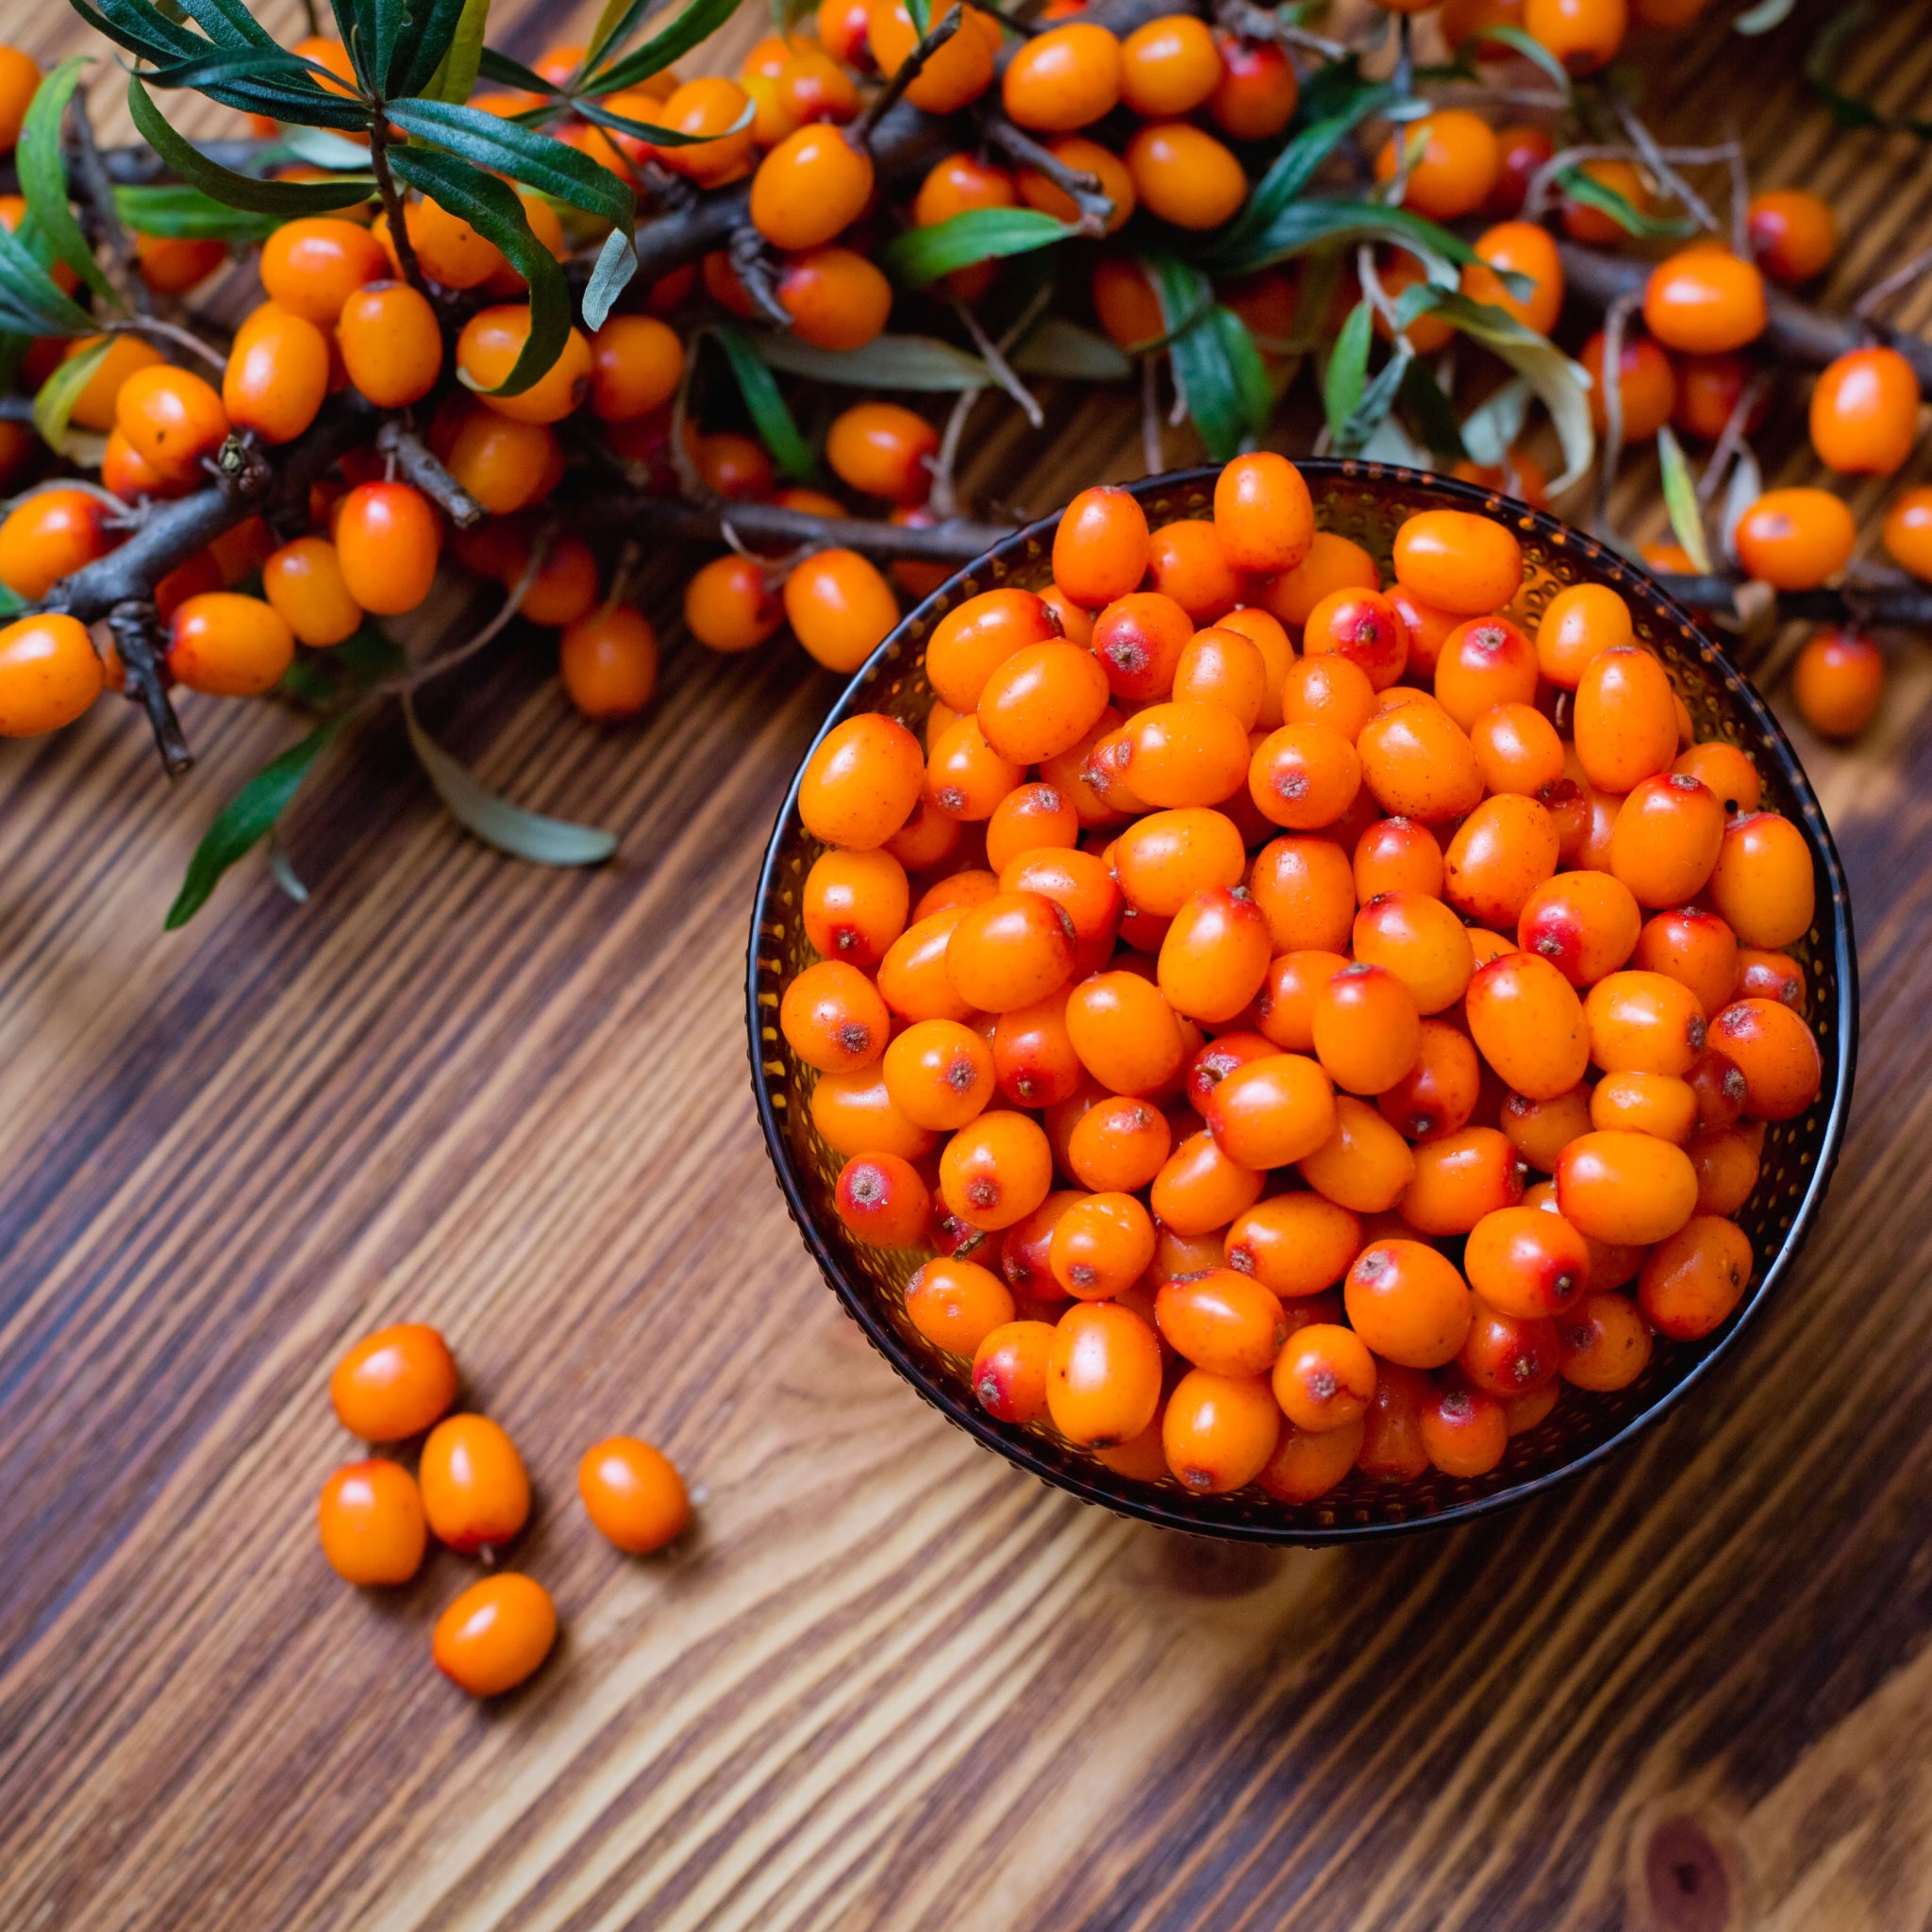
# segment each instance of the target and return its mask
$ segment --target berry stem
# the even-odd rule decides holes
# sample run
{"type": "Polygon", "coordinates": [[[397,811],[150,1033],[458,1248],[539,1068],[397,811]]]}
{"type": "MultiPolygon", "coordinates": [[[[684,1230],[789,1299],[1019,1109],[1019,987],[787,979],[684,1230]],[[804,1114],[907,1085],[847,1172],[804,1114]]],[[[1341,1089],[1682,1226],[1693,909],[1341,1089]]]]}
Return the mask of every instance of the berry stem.
{"type": "Polygon", "coordinates": [[[908,87],[916,80],[932,56],[959,30],[963,23],[963,7],[956,0],[940,22],[932,26],[870,103],[854,129],[854,140],[862,146],[869,143],[874,127],[901,100],[908,87]]]}
{"type": "Polygon", "coordinates": [[[423,442],[400,419],[392,418],[385,422],[375,435],[375,449],[386,458],[392,458],[401,475],[441,508],[459,528],[469,528],[488,514],[485,506],[454,478],[423,442]]]}
{"type": "Polygon", "coordinates": [[[171,779],[181,776],[195,761],[158,673],[158,618],[151,598],[126,598],[110,608],[106,620],[122,664],[127,696],[142,704],[148,717],[164,771],[171,779]]]}
{"type": "Polygon", "coordinates": [[[389,131],[385,117],[378,110],[370,124],[370,163],[389,224],[390,240],[404,278],[416,291],[434,304],[435,298],[422,269],[407,228],[405,205],[388,159],[389,131]]]}

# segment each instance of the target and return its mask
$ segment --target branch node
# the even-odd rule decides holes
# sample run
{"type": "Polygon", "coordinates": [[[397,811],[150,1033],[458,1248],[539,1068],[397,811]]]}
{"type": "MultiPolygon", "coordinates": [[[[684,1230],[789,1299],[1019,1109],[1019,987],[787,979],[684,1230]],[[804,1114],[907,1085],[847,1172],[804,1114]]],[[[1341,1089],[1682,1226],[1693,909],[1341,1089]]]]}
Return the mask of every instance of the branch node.
{"type": "Polygon", "coordinates": [[[132,597],[113,605],[106,620],[122,664],[126,696],[144,707],[164,771],[170,779],[175,779],[191,769],[194,761],[160,675],[158,648],[158,619],[152,600],[132,597]]]}

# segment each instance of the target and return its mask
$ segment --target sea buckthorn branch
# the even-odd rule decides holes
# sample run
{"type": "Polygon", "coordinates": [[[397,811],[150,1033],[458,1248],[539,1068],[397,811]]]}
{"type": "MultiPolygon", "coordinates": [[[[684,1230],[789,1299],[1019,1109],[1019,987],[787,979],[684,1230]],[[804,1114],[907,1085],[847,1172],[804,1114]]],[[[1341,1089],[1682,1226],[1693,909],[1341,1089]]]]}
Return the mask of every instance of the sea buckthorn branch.
{"type": "Polygon", "coordinates": [[[165,773],[172,779],[184,774],[195,762],[159,674],[160,652],[158,613],[151,597],[126,599],[112,607],[106,619],[123,667],[126,696],[142,705],[147,715],[165,773]]]}
{"type": "Polygon", "coordinates": [[[70,135],[66,147],[69,177],[82,203],[85,216],[97,244],[105,247],[109,258],[108,275],[124,301],[137,315],[152,313],[150,291],[137,272],[136,247],[118,213],[108,172],[94,132],[84,92],[76,91],[68,106],[70,135]]]}
{"type": "Polygon", "coordinates": [[[1095,174],[1074,168],[1016,125],[999,108],[988,108],[980,117],[983,136],[1015,162],[1042,175],[1073,200],[1081,212],[1079,225],[1086,233],[1102,234],[1114,214],[1114,204],[1095,174]]]}
{"type": "MultiPolygon", "coordinates": [[[[1773,593],[1771,625],[1798,622],[1839,625],[1850,624],[1868,628],[1923,630],[1932,626],[1932,587],[1905,583],[1862,584],[1856,582],[1810,591],[1773,593]]],[[[1671,596],[1681,605],[1736,619],[1744,617],[1738,596],[1746,580],[1720,575],[1703,575],[1652,573],[1671,596]]]]}
{"type": "Polygon", "coordinates": [[[853,138],[861,146],[869,144],[873,132],[880,121],[897,105],[935,54],[958,32],[964,21],[963,8],[957,0],[917,42],[909,55],[869,103],[853,128],[853,138]]]}
{"type": "Polygon", "coordinates": [[[650,492],[612,491],[572,503],[571,523],[577,527],[640,527],[666,536],[721,541],[726,525],[744,539],[765,539],[821,549],[847,548],[882,560],[966,563],[1013,534],[1013,526],[958,518],[924,527],[855,518],[829,518],[768,503],[739,501],[696,502],[683,496],[650,492]]]}
{"type": "Polygon", "coordinates": [[[439,506],[458,528],[469,528],[487,516],[486,507],[455,479],[420,439],[399,417],[385,420],[375,436],[376,452],[391,459],[402,475],[439,506]]]}

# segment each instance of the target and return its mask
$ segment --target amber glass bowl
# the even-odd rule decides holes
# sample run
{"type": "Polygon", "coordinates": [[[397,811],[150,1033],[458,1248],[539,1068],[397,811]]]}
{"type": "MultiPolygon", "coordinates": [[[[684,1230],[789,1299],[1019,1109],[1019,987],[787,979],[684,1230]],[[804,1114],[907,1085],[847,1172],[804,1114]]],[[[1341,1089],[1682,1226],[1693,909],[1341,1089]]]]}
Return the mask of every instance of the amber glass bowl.
{"type": "MultiPolygon", "coordinates": [[[[1374,1482],[1357,1473],[1312,1505],[1282,1505],[1256,1488],[1211,1497],[1119,1476],[1041,1424],[1022,1426],[992,1420],[972,1396],[966,1362],[943,1355],[915,1331],[903,1311],[903,1286],[923,1257],[855,1243],[835,1214],[832,1192],[842,1160],[814,1135],[807,1105],[815,1075],[792,1056],[775,1024],[783,987],[814,958],[799,913],[804,877],[821,849],[800,825],[795,777],[771,840],[758,884],[749,950],[748,1009],[754,1085],[768,1148],[792,1215],[829,1284],[878,1349],[921,1394],[986,1444],[1055,1487],[1131,1516],[1193,1533],[1271,1542],[1324,1544],[1471,1518],[1528,1498],[1600,1461],[1684,1398],[1737,1340],[1786,1276],[1818,1211],[1839,1150],[1852,1089],[1857,1034],[1856,973],[1847,885],[1817,800],[1790,743],[1759,695],[1646,573],[1573,528],[1509,499],[1432,475],[1357,460],[1304,461],[1319,525],[1362,543],[1387,573],[1394,535],[1407,516],[1438,507],[1474,510],[1507,521],[1522,541],[1526,581],[1513,610],[1531,625],[1557,590],[1582,581],[1611,585],[1629,602],[1638,636],[1661,656],[1705,738],[1716,736],[1741,745],[1761,774],[1765,804],[1792,819],[1809,842],[1817,875],[1817,922],[1792,951],[1804,965],[1824,1075],[1820,1098],[1802,1116],[1769,1127],[1757,1188],[1737,1218],[1751,1241],[1757,1270],[1746,1298],[1725,1325],[1697,1343],[1659,1343],[1642,1377],[1612,1395],[1568,1390],[1544,1424],[1512,1440],[1501,1465],[1469,1480],[1430,1473],[1411,1482],[1374,1482]]],[[[904,621],[850,682],[824,728],[858,712],[885,711],[921,735],[932,695],[923,670],[924,642],[939,619],[967,597],[1004,584],[1039,589],[1050,580],[1053,518],[1021,530],[947,582],[904,621]]],[[[1131,487],[1154,524],[1211,514],[1212,469],[1159,475],[1131,487]]]]}

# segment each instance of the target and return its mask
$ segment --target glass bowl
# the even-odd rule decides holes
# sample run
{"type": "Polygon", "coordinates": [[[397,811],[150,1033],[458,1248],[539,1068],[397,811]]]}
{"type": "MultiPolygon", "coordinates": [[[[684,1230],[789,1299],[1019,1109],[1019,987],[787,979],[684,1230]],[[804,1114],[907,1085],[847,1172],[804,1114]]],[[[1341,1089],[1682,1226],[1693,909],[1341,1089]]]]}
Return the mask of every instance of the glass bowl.
{"type": "MultiPolygon", "coordinates": [[[[1817,875],[1817,922],[1792,951],[1803,963],[1824,1072],[1822,1093],[1802,1116],[1768,1128],[1757,1187],[1738,1217],[1757,1259],[1756,1281],[1731,1320],[1702,1341],[1660,1344],[1637,1382],[1609,1395],[1568,1391],[1545,1423],[1511,1440],[1501,1465],[1479,1478],[1427,1473],[1413,1481],[1374,1482],[1357,1472],[1312,1505],[1283,1505],[1256,1488],[1203,1498],[1170,1481],[1149,1485],[1120,1476],[1041,1424],[1009,1425],[984,1413],[970,1391],[967,1363],[942,1354],[914,1329],[903,1311],[903,1286],[924,1256],[867,1247],[851,1240],[834,1211],[833,1191],[842,1160],[814,1135],[807,1104],[815,1075],[792,1056],[775,1024],[784,985],[814,958],[799,911],[804,877],[821,848],[800,825],[795,777],[773,833],[758,882],[748,957],[748,1012],[754,1085],[768,1150],[794,1220],[829,1284],[872,1341],[911,1386],[963,1429],[1050,1485],[1126,1515],[1191,1533],[1266,1542],[1314,1544],[1362,1539],[1473,1518],[1529,1498],[1597,1463],[1668,1411],[1731,1347],[1787,1274],[1819,1209],[1840,1146],[1852,1089],[1857,1036],[1856,966],[1846,882],[1816,797],[1786,736],[1757,691],[1644,571],[1574,529],[1511,499],[1427,473],[1358,460],[1301,461],[1320,525],[1362,543],[1387,574],[1394,535],[1405,518],[1429,508],[1455,507],[1507,520],[1523,544],[1526,581],[1512,610],[1532,625],[1559,588],[1583,581],[1611,585],[1628,600],[1638,636],[1660,655],[1704,737],[1719,736],[1744,748],[1761,774],[1765,803],[1793,820],[1809,842],[1817,875]]],[[[1054,517],[1019,531],[952,578],[907,617],[860,669],[826,720],[824,730],[856,712],[885,711],[922,736],[931,693],[923,670],[924,642],[938,620],[966,598],[1004,583],[1037,589],[1049,581],[1054,517]]],[[[1214,469],[1157,476],[1130,486],[1153,524],[1211,514],[1214,469]]]]}

